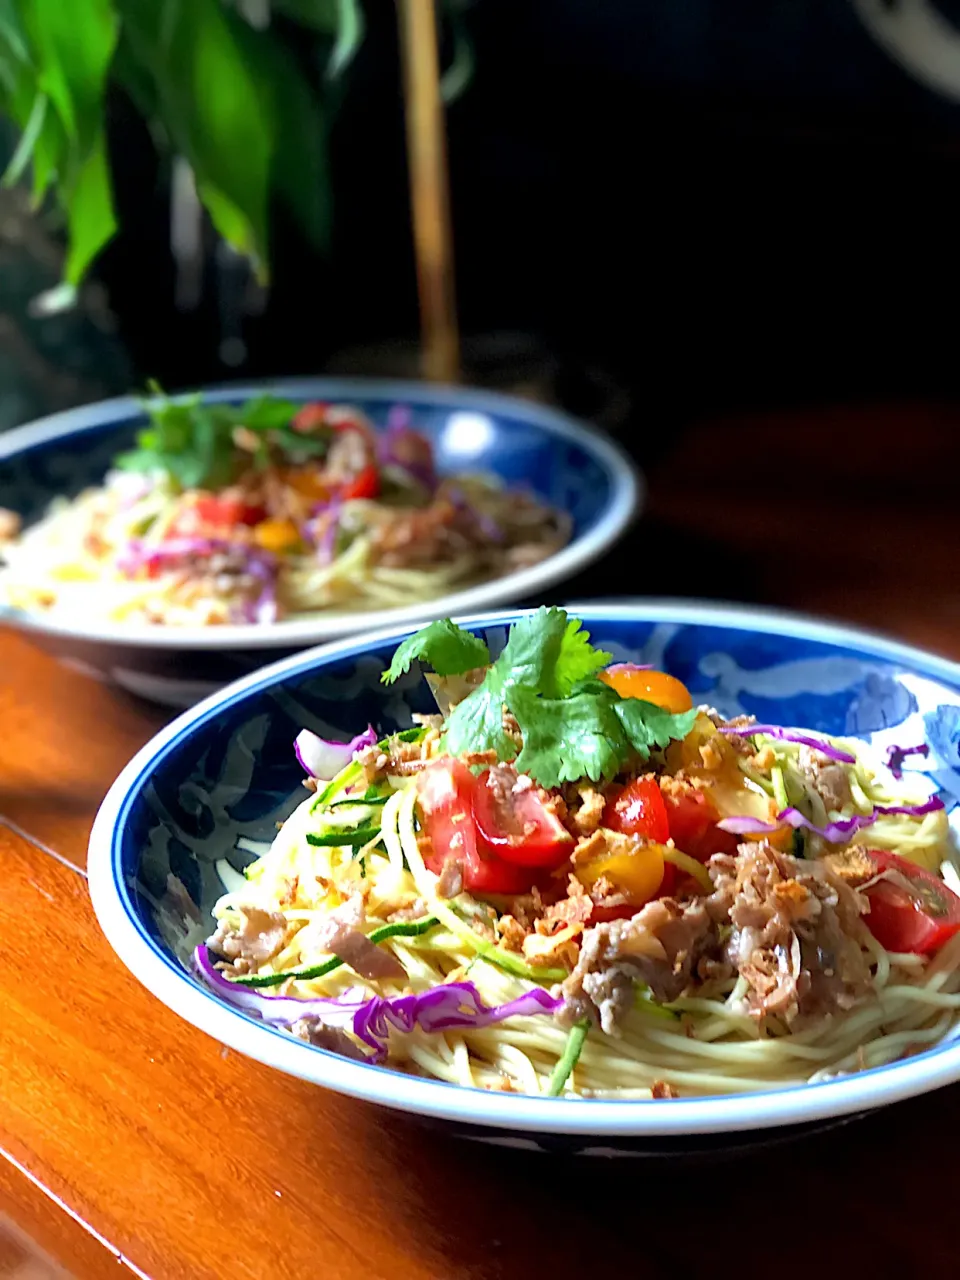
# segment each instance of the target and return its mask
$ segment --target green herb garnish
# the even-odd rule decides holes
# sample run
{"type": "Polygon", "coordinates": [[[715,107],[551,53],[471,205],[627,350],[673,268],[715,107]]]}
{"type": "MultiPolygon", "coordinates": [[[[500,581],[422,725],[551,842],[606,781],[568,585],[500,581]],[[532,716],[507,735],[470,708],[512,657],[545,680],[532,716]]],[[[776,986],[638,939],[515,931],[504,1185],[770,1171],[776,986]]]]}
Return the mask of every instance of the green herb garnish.
{"type": "Polygon", "coordinates": [[[183,489],[203,487],[216,490],[229,484],[245,466],[268,464],[273,449],[287,458],[299,460],[326,455],[331,433],[321,430],[307,434],[294,431],[290,424],[301,405],[264,395],[240,405],[202,403],[201,396],[169,399],[156,384],[148,384],[153,397],[142,404],[151,422],[137,434],[136,448],[115,458],[114,465],[122,470],[164,472],[183,489]],[[243,428],[257,438],[253,449],[239,449],[233,436],[237,428],[243,428]]]}
{"type": "MultiPolygon", "coordinates": [[[[567,780],[612,778],[634,759],[645,761],[653,748],[665,748],[671,740],[685,737],[698,714],[694,708],[677,716],[641,699],[625,699],[596,676],[613,656],[590,645],[588,633],[562,609],[542,608],[512,625],[504,651],[489,667],[481,684],[453,708],[446,722],[445,748],[454,755],[493,750],[501,761],[515,759],[516,767],[544,787],[552,788],[567,780]],[[524,740],[520,753],[503,723],[504,707],[514,715],[524,740]]],[[[384,680],[394,681],[415,657],[443,663],[444,674],[458,674],[477,666],[478,639],[448,621],[427,627],[406,642],[406,655],[397,654],[384,680]]]]}
{"type": "Polygon", "coordinates": [[[362,847],[377,837],[380,833],[380,827],[372,827],[365,827],[334,831],[318,834],[310,832],[306,834],[306,842],[314,847],[349,846],[355,849],[362,847]]]}
{"type": "Polygon", "coordinates": [[[582,1019],[574,1024],[570,1029],[564,1050],[549,1080],[546,1091],[547,1096],[559,1096],[578,1061],[591,1024],[589,1019],[582,1019]]]}
{"type": "Polygon", "coordinates": [[[489,651],[485,643],[477,637],[463,630],[447,618],[433,622],[400,644],[394,654],[390,667],[381,677],[384,684],[392,683],[408,670],[415,659],[424,658],[440,676],[459,674],[486,665],[491,661],[489,651]]]}

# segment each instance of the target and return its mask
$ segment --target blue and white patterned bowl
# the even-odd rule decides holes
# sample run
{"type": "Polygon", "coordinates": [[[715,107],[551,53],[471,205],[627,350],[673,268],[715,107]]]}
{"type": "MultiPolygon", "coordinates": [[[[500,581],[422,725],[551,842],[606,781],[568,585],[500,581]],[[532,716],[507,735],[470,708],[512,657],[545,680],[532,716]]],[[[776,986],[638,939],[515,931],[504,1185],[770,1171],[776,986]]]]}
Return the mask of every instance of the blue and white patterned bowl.
{"type": "MultiPolygon", "coordinates": [[[[267,840],[304,795],[291,741],[302,727],[346,739],[371,720],[383,732],[409,726],[412,713],[431,709],[429,693],[415,670],[388,690],[379,682],[381,672],[405,630],[397,629],[329,645],[273,665],[235,684],[178,718],[143,749],[125,769],[104,801],[92,832],[88,866],[93,903],[105,935],[132,972],[174,1011],[227,1045],[276,1068],[347,1094],[452,1125],[469,1135],[520,1145],[670,1156],[776,1141],[960,1079],[960,1042],[953,1040],[900,1063],[829,1082],[740,1096],[641,1102],[535,1098],[456,1087],[348,1061],[294,1039],[224,1006],[189,975],[183,959],[211,927],[210,907],[223,889],[214,863],[225,858],[238,867],[250,858],[236,852],[237,839],[267,840]],[[171,871],[200,907],[201,921],[184,920],[166,889],[171,871]]],[[[631,605],[588,605],[570,610],[583,618],[595,641],[620,659],[647,662],[675,673],[702,700],[728,715],[749,712],[764,720],[865,737],[876,743],[929,741],[930,756],[910,761],[940,791],[955,823],[960,816],[960,666],[879,637],[789,615],[708,604],[638,603],[631,605]]],[[[482,615],[466,622],[497,650],[515,613],[482,615]]]]}
{"type": "MultiPolygon", "coordinates": [[[[267,384],[231,386],[203,393],[207,402],[239,403],[264,391],[299,402],[318,400],[355,404],[380,426],[394,403],[411,407],[417,427],[433,440],[440,473],[485,471],[527,488],[573,517],[573,533],[568,545],[536,566],[429,601],[377,612],[327,614],[260,627],[137,628],[91,622],[81,617],[64,624],[0,606],[0,621],[21,628],[35,643],[73,665],[152,700],[183,707],[270,660],[334,638],[540,597],[550,585],[567,580],[601,556],[620,536],[640,509],[643,484],[625,453],[601,433],[554,410],[504,396],[461,388],[440,388],[417,383],[369,380],[299,379],[267,384]]],[[[127,447],[146,419],[138,401],[126,398],[85,406],[21,427],[0,437],[0,505],[18,512],[28,523],[40,517],[54,497],[74,494],[101,481],[115,453],[127,447]]]]}

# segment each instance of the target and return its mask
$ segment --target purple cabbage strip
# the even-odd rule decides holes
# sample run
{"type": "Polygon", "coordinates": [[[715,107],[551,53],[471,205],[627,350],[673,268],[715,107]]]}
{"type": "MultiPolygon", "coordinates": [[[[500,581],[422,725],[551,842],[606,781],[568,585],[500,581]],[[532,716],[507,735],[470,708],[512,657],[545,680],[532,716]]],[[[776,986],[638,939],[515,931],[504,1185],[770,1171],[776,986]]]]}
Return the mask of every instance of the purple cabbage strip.
{"type": "Polygon", "coordinates": [[[514,1016],[530,1016],[543,1013],[553,1013],[562,1005],[562,997],[553,997],[543,988],[535,988],[507,1003],[493,1007],[485,1006],[477,989],[471,982],[457,982],[436,987],[420,994],[387,998],[375,997],[362,1006],[354,1016],[353,1031],[362,1041],[373,1049],[375,1059],[382,1059],[386,1054],[390,1025],[407,1034],[419,1026],[424,1032],[432,1033],[455,1027],[477,1029],[503,1021],[514,1016]]]}
{"type": "Polygon", "coordinates": [[[632,671],[653,670],[653,664],[649,663],[639,663],[625,661],[613,663],[604,669],[607,674],[615,674],[624,671],[632,671]]]}
{"type": "Polygon", "coordinates": [[[886,764],[893,776],[899,780],[902,776],[902,768],[904,759],[913,755],[918,755],[925,758],[929,756],[930,749],[928,744],[923,743],[908,747],[903,747],[893,744],[888,747],[886,764]]]}
{"type": "Polygon", "coordinates": [[[770,724],[753,724],[744,726],[718,725],[718,733],[746,737],[750,737],[759,734],[786,741],[798,743],[819,751],[833,760],[844,763],[856,763],[856,757],[852,754],[834,746],[822,739],[797,731],[770,724]]]}
{"type": "Polygon", "coordinates": [[[936,795],[918,805],[875,806],[871,814],[838,819],[822,827],[818,826],[795,808],[791,807],[780,811],[773,823],[746,816],[735,816],[723,819],[717,824],[719,828],[735,834],[771,834],[786,825],[795,829],[804,828],[821,837],[829,843],[842,843],[850,839],[857,831],[872,824],[881,816],[899,814],[918,817],[944,808],[943,801],[936,795]]]}
{"type": "Polygon", "coordinates": [[[370,725],[365,731],[346,743],[335,740],[326,740],[306,729],[302,730],[294,742],[294,750],[299,763],[309,775],[323,781],[329,781],[352,761],[356,753],[369,746],[375,745],[379,738],[374,726],[370,725]]]}
{"type": "Polygon", "coordinates": [[[411,428],[412,416],[410,409],[405,406],[392,406],[388,414],[386,430],[380,436],[378,442],[378,461],[381,466],[392,466],[405,472],[429,492],[433,492],[437,485],[437,477],[432,458],[425,458],[422,445],[425,438],[411,428]]]}
{"type": "Polygon", "coordinates": [[[256,599],[241,608],[242,621],[266,624],[276,621],[277,615],[276,585],[277,565],[276,558],[265,550],[222,539],[195,537],[170,538],[157,546],[145,546],[141,540],[131,538],[123,555],[118,558],[117,565],[121,572],[130,575],[142,568],[147,568],[193,557],[211,557],[218,554],[242,555],[246,571],[260,582],[261,589],[256,599]]]}
{"type": "Polygon", "coordinates": [[[504,540],[503,531],[494,519],[478,509],[475,505],[470,502],[459,486],[449,485],[446,491],[447,496],[454,507],[474,521],[481,534],[490,542],[498,543],[504,540]]]}
{"type": "Polygon", "coordinates": [[[371,996],[362,989],[354,989],[337,998],[298,998],[265,995],[232,982],[215,969],[208,947],[201,943],[194,952],[195,966],[208,985],[229,1004],[242,1011],[256,1015],[270,1024],[289,1025],[306,1016],[314,1016],[328,1025],[348,1028],[373,1051],[371,1060],[380,1062],[386,1055],[391,1026],[406,1034],[418,1027],[429,1034],[456,1027],[477,1029],[517,1016],[528,1016],[556,1012],[564,1001],[541,988],[534,988],[508,1003],[491,1007],[485,1005],[475,985],[469,982],[448,983],[419,994],[391,997],[371,996]]]}

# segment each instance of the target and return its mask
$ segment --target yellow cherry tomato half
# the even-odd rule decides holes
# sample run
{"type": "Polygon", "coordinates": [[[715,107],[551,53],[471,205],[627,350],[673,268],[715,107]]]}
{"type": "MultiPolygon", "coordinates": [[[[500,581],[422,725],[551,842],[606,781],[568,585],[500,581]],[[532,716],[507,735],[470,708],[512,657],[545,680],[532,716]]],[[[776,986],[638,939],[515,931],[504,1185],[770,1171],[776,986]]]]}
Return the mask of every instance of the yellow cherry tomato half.
{"type": "Polygon", "coordinates": [[[664,876],[664,857],[662,848],[658,843],[637,841],[631,842],[622,838],[622,847],[575,866],[575,876],[589,890],[602,876],[639,906],[651,899],[659,889],[664,876]]]}
{"type": "Polygon", "coordinates": [[[258,523],[255,527],[253,533],[254,539],[258,546],[273,552],[280,552],[291,549],[300,543],[300,535],[296,526],[292,521],[280,518],[271,518],[258,523]]]}
{"type": "Polygon", "coordinates": [[[690,693],[682,682],[667,673],[644,668],[631,663],[617,663],[600,673],[599,678],[610,686],[623,698],[635,698],[650,702],[672,713],[677,714],[690,710],[693,704],[690,693]]]}

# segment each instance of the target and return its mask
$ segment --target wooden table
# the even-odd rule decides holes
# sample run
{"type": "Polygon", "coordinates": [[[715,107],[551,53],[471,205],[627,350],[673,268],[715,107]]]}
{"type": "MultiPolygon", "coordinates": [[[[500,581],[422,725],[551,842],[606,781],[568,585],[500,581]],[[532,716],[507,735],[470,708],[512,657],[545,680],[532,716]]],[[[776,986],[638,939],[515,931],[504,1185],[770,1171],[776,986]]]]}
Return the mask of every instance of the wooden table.
{"type": "MultiPolygon", "coordinates": [[[[958,1274],[952,1205],[960,1189],[951,1140],[960,1125],[960,1086],[775,1154],[749,1156],[721,1169],[674,1171],[627,1161],[583,1162],[472,1145],[283,1076],[227,1050],[179,1020],[129,976],[98,933],[83,870],[87,835],[98,803],[123,762],[162,724],[165,715],[54,664],[11,633],[0,634],[0,996],[0,1212],[78,1277],[122,1276],[118,1263],[157,1280],[281,1280],[287,1276],[326,1280],[531,1280],[589,1275],[599,1265],[641,1277],[701,1276],[716,1270],[724,1247],[735,1243],[737,1274],[791,1276],[856,1272],[878,1278],[958,1274]]],[[[898,410],[837,410],[701,423],[664,455],[651,476],[651,515],[631,536],[629,547],[571,594],[667,593],[763,600],[852,619],[960,659],[960,594],[955,590],[958,542],[954,495],[960,440],[957,410],[905,406],[898,410]]],[[[11,1275],[8,1256],[0,1242],[0,1275],[11,1275]]]]}

